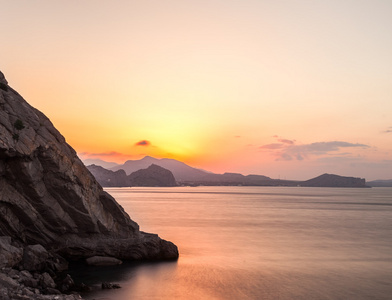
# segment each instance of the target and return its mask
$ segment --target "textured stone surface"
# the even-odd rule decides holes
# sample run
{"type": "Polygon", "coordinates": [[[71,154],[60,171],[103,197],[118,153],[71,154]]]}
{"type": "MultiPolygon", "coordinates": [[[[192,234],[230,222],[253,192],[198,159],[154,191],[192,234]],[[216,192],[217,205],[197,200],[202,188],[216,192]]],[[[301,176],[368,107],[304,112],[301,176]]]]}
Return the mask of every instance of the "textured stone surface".
{"type": "Polygon", "coordinates": [[[46,265],[46,261],[49,257],[49,254],[45,248],[41,245],[37,244],[38,245],[30,245],[26,247],[25,247],[23,255],[22,264],[24,269],[30,271],[40,271],[44,269],[46,265]]]}
{"type": "Polygon", "coordinates": [[[33,299],[38,300],[71,300],[82,299],[80,295],[74,294],[70,295],[60,294],[60,291],[56,289],[56,285],[52,277],[47,273],[39,274],[35,273],[34,276],[27,271],[18,271],[14,269],[4,268],[0,270],[0,300],[11,300],[24,299],[29,300],[33,299]]]}
{"type": "Polygon", "coordinates": [[[12,243],[11,237],[1,236],[0,239],[0,268],[7,267],[13,267],[20,263],[22,259],[23,255],[23,250],[22,248],[13,246],[12,243]]]}
{"type": "MultiPolygon", "coordinates": [[[[110,256],[122,259],[174,259],[178,257],[177,247],[172,243],[162,240],[157,236],[140,232],[139,227],[110,195],[106,193],[80,160],[73,149],[67,144],[64,138],[54,127],[48,118],[42,113],[28,104],[18,93],[8,86],[7,90],[0,89],[0,235],[9,236],[23,244],[40,244],[48,250],[58,251],[67,257],[71,256],[88,257],[96,255],[110,256]]],[[[7,83],[0,71],[0,82],[7,83]]]]}

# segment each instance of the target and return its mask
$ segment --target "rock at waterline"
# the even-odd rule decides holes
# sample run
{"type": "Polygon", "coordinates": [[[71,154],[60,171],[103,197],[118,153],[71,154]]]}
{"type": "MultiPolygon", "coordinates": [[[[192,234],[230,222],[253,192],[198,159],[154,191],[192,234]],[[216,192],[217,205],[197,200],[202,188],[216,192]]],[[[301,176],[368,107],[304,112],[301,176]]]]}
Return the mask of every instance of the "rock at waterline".
{"type": "Polygon", "coordinates": [[[86,259],[86,263],[89,265],[98,266],[103,266],[118,265],[122,264],[122,261],[118,259],[111,257],[98,256],[94,256],[86,259]]]}
{"type": "Polygon", "coordinates": [[[113,283],[103,282],[101,286],[102,289],[118,289],[122,287],[118,284],[113,283]]]}
{"type": "Polygon", "coordinates": [[[63,137],[44,114],[32,107],[15,91],[9,85],[0,71],[0,82],[8,87],[0,91],[0,235],[9,236],[23,245],[41,244],[47,251],[54,251],[67,258],[86,258],[94,256],[107,256],[129,260],[157,260],[178,258],[178,249],[173,243],[160,239],[157,235],[141,232],[137,223],[133,221],[119,204],[110,195],[106,193],[80,160],[74,150],[68,145],[63,137]]]}
{"type": "Polygon", "coordinates": [[[70,259],[88,258],[94,256],[107,256],[132,260],[157,260],[178,258],[178,249],[173,243],[160,239],[158,235],[141,232],[138,225],[110,195],[106,193],[80,160],[77,155],[45,115],[31,106],[14,90],[9,85],[0,71],[0,300],[23,299],[33,299],[38,300],[57,299],[62,300],[81,299],[79,295],[60,295],[73,285],[70,278],[57,286],[55,280],[58,272],[67,268],[67,262],[63,257],[70,259]]]}

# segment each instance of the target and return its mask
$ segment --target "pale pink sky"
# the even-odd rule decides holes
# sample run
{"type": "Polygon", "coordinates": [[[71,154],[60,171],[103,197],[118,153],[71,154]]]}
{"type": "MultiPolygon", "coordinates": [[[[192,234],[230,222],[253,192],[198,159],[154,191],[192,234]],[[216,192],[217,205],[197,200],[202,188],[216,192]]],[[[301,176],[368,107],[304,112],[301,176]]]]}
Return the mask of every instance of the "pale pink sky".
{"type": "Polygon", "coordinates": [[[0,68],[12,86],[31,104],[45,113],[83,158],[98,157],[107,161],[122,162],[127,159],[136,159],[146,155],[175,158],[194,166],[216,172],[256,173],[276,178],[307,179],[325,173],[362,177],[368,180],[392,178],[392,1],[332,0],[251,1],[217,0],[201,1],[28,1],[0,1],[0,26],[2,30],[0,41],[0,68]]]}

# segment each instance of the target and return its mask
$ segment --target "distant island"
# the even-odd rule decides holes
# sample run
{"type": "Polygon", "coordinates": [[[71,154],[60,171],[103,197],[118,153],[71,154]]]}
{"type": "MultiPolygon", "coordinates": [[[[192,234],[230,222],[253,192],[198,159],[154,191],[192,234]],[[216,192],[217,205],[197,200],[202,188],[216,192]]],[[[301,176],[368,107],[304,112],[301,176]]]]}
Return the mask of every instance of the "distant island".
{"type": "Polygon", "coordinates": [[[106,169],[100,166],[94,164],[87,167],[101,185],[105,187],[155,186],[216,186],[292,186],[315,187],[351,187],[360,188],[371,187],[366,184],[365,179],[353,177],[347,177],[331,174],[324,174],[314,178],[305,181],[273,179],[263,175],[243,175],[239,173],[231,173],[217,174],[192,167],[178,160],[165,158],[159,159],[147,156],[139,160],[128,160],[123,165],[119,165],[106,169]]]}

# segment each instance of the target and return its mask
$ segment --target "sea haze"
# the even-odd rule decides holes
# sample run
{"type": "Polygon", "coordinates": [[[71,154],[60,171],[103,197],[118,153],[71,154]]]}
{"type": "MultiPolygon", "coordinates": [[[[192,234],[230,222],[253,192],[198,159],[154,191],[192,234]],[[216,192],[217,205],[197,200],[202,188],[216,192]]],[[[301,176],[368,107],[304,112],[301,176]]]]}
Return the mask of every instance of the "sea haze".
{"type": "Polygon", "coordinates": [[[80,273],[80,279],[94,285],[98,290],[98,284],[104,280],[111,280],[122,285],[120,290],[99,291],[86,295],[86,299],[219,299],[275,299],[392,299],[392,188],[353,189],[335,188],[265,187],[176,187],[172,188],[110,188],[106,189],[124,208],[139,225],[143,231],[154,232],[178,245],[180,252],[179,262],[136,264],[125,264],[119,267],[110,267],[102,269],[87,269],[86,273],[80,273]]]}

